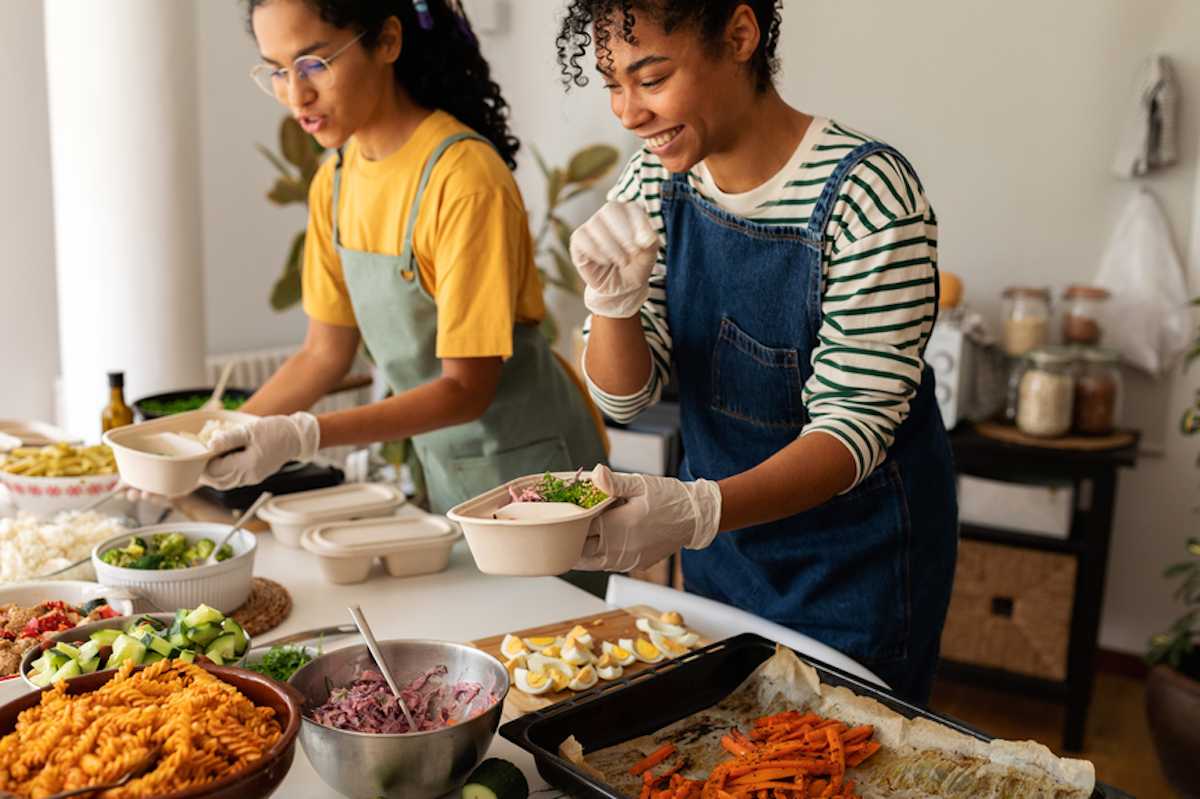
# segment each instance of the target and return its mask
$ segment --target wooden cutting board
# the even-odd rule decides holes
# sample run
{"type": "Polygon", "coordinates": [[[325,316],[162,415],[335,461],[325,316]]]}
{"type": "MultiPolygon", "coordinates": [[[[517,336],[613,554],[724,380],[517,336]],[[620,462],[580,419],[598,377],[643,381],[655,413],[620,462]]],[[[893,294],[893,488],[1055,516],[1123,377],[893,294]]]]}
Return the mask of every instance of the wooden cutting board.
{"type": "MultiPolygon", "coordinates": [[[[636,639],[646,635],[636,628],[637,618],[644,617],[658,619],[661,613],[649,606],[633,606],[625,608],[521,630],[515,630],[469,643],[504,662],[505,658],[499,651],[505,635],[512,634],[520,638],[547,637],[563,637],[577,625],[584,627],[593,637],[592,651],[599,654],[602,641],[610,641],[615,644],[622,638],[636,639]]],[[[529,695],[512,686],[506,699],[503,717],[508,720],[539,710],[579,694],[571,689],[538,695],[529,695]]],[[[648,669],[652,665],[637,661],[624,669],[622,679],[648,669]]],[[[713,642],[701,635],[697,648],[713,642]]]]}

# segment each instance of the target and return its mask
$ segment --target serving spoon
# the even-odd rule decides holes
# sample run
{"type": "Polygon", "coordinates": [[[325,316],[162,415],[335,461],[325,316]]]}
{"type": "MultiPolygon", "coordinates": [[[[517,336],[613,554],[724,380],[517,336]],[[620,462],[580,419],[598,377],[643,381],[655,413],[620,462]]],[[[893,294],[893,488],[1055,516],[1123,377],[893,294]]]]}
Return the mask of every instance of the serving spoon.
{"type": "Polygon", "coordinates": [[[409,732],[416,732],[417,728],[412,715],[402,697],[401,692],[395,681],[361,609],[357,604],[349,608],[351,615],[371,654],[398,703],[409,726],[409,732]]]}

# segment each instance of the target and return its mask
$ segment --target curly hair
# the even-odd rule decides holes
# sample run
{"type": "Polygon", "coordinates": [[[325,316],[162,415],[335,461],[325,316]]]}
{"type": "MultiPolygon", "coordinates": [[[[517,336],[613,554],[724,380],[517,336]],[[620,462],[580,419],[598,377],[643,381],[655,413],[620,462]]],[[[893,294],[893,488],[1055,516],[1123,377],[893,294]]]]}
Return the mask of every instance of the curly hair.
{"type": "MultiPolygon", "coordinates": [[[[324,21],[340,29],[348,29],[363,34],[362,43],[368,50],[376,47],[385,22],[395,15],[404,29],[404,43],[394,67],[396,79],[418,105],[446,111],[491,142],[510,169],[516,169],[515,156],[521,144],[511,132],[508,125],[509,107],[498,85],[491,78],[489,65],[483,56],[471,26],[458,0],[426,0],[427,16],[419,16],[413,0],[304,0],[324,21]]],[[[255,10],[271,0],[246,0],[247,25],[253,36],[252,17],[255,10]]]]}
{"type": "Polygon", "coordinates": [[[594,41],[598,63],[607,70],[612,64],[609,43],[614,33],[630,44],[637,44],[634,32],[637,12],[643,12],[668,34],[683,26],[694,27],[712,52],[716,52],[727,24],[739,6],[748,5],[753,11],[763,36],[750,62],[756,88],[760,93],[769,89],[779,66],[776,50],[780,33],[782,0],[570,0],[556,39],[558,58],[565,87],[586,85],[588,81],[580,62],[594,41]],[[619,14],[619,33],[614,24],[619,14]]]}

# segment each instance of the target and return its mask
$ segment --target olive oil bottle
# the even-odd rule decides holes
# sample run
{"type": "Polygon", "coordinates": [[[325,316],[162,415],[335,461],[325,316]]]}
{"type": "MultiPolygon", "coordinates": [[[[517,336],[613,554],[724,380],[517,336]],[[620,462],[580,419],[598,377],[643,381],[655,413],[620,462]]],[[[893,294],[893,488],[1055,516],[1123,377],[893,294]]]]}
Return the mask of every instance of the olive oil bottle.
{"type": "Polygon", "coordinates": [[[108,372],[108,379],[110,390],[110,396],[108,404],[102,409],[101,420],[102,432],[133,423],[133,411],[126,403],[123,392],[124,382],[124,372],[108,372]]]}

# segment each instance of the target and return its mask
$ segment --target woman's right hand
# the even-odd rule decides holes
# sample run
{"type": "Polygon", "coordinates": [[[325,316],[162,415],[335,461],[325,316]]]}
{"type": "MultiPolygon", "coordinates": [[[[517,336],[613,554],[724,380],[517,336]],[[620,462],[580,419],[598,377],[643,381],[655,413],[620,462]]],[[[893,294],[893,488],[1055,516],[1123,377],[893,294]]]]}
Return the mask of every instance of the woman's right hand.
{"type": "Polygon", "coordinates": [[[659,237],[645,211],[638,205],[630,203],[608,202],[571,235],[570,250],[573,263],[586,285],[584,297],[585,305],[594,315],[616,318],[626,318],[636,316],[649,295],[649,281],[660,247],[659,237]]]}

